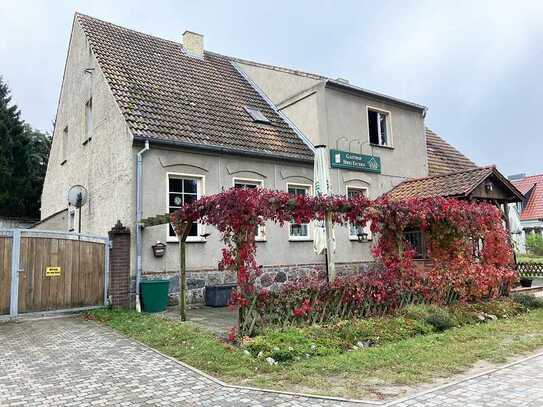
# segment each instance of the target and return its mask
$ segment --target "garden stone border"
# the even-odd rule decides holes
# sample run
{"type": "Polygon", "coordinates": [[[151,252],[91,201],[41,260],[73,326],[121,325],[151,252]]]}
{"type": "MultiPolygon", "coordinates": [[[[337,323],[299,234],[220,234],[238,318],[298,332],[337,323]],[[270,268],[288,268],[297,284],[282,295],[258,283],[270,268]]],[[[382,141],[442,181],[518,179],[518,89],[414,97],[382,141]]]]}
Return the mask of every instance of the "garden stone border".
{"type": "Polygon", "coordinates": [[[253,387],[229,384],[194,367],[165,354],[154,348],[124,334],[115,330],[107,325],[93,320],[86,320],[110,331],[117,336],[127,339],[173,362],[198,374],[220,386],[227,388],[262,392],[300,397],[305,398],[319,399],[329,401],[334,401],[372,406],[391,406],[452,386],[483,376],[490,375],[494,373],[525,362],[538,357],[543,356],[543,351],[486,371],[450,382],[442,384],[414,394],[405,397],[381,401],[357,399],[351,399],[333,396],[327,396],[304,393],[289,392],[270,389],[253,387]]]}

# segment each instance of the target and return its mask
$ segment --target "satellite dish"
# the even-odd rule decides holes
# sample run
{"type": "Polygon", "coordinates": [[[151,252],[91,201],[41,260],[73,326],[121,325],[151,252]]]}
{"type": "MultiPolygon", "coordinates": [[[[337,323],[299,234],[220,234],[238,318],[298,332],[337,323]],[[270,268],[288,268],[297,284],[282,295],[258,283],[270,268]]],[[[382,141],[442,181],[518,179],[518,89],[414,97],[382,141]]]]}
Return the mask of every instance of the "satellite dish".
{"type": "Polygon", "coordinates": [[[79,185],[75,185],[70,188],[68,195],[68,200],[70,205],[80,209],[87,202],[88,196],[88,192],[85,187],[79,185]]]}

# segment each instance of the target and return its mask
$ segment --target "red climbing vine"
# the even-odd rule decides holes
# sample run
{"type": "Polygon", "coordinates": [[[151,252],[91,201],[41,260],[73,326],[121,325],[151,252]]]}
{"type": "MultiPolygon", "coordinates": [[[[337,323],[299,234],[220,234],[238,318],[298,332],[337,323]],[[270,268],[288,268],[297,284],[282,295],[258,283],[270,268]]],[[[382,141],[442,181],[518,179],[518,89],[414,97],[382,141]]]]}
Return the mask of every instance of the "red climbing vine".
{"type": "MultiPolygon", "coordinates": [[[[231,300],[243,309],[256,301],[257,308],[276,301],[272,295],[255,287],[254,282],[260,271],[256,258],[256,229],[269,221],[282,225],[287,222],[305,223],[324,219],[326,213],[330,213],[335,224],[364,226],[370,221],[372,232],[378,236],[371,251],[380,265],[378,273],[370,273],[335,283],[342,293],[340,302],[355,301],[362,304],[361,298],[371,298],[373,303],[398,304],[405,292],[442,302],[453,293],[457,301],[477,301],[496,296],[508,290],[517,278],[512,267],[512,253],[499,209],[487,203],[474,203],[443,198],[415,199],[400,201],[390,201],[385,198],[371,201],[361,196],[350,198],[344,196],[322,197],[296,196],[283,192],[260,189],[237,189],[233,188],[215,195],[206,196],[177,210],[169,217],[178,230],[183,222],[198,222],[216,226],[225,245],[219,267],[235,271],[237,275],[237,289],[231,300]],[[414,258],[416,253],[403,233],[408,229],[421,231],[427,243],[428,259],[425,267],[420,267],[414,258]]],[[[281,294],[284,302],[291,304],[289,314],[298,318],[305,317],[313,311],[311,295],[300,295],[304,290],[287,288],[281,294]],[[290,302],[284,297],[290,293],[298,299],[290,302]]],[[[333,285],[324,290],[320,281],[318,292],[328,292],[337,297],[338,292],[333,285]]]]}

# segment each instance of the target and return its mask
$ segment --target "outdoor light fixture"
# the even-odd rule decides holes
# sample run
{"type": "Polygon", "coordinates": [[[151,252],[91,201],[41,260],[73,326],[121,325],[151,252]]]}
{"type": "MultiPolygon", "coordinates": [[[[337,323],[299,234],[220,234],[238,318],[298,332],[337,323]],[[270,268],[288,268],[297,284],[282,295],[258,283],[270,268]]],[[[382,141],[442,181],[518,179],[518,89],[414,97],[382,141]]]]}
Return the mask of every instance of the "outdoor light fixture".
{"type": "Polygon", "coordinates": [[[358,242],[367,242],[368,240],[368,233],[364,231],[364,228],[359,226],[357,228],[357,236],[358,242]]]}
{"type": "Polygon", "coordinates": [[[156,244],[152,245],[152,247],[153,253],[155,257],[163,257],[166,251],[166,245],[163,243],[159,241],[157,241],[156,244]]]}

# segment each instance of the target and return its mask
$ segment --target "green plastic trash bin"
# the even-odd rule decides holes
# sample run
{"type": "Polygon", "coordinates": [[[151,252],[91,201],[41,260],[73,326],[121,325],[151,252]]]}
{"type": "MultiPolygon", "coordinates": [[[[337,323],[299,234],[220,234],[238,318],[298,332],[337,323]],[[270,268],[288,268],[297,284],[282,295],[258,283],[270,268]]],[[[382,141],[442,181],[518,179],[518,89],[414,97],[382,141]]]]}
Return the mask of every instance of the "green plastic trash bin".
{"type": "Polygon", "coordinates": [[[142,308],[143,312],[160,312],[165,310],[168,302],[169,280],[155,279],[157,280],[144,280],[140,282],[140,291],[142,299],[142,308]]]}

